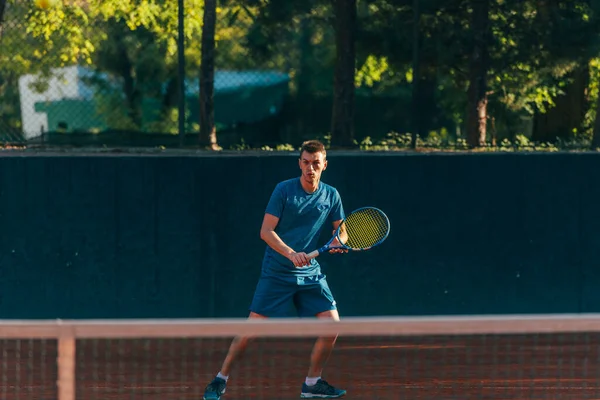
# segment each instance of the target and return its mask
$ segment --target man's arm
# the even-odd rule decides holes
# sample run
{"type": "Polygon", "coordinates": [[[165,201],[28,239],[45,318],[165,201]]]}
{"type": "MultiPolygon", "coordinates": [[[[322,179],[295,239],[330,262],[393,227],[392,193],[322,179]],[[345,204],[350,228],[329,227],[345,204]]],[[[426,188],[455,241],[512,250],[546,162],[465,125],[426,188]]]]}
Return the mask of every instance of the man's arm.
{"type": "MultiPolygon", "coordinates": [[[[340,239],[342,243],[346,243],[348,237],[347,236],[345,225],[341,227],[339,234],[340,239]]],[[[335,232],[343,221],[344,220],[333,221],[333,231],[335,234],[335,232]]]]}
{"type": "Polygon", "coordinates": [[[309,265],[310,263],[304,252],[296,253],[295,251],[282,241],[275,231],[275,229],[279,221],[279,218],[266,212],[265,214],[260,232],[261,239],[267,243],[272,248],[279,253],[292,261],[296,267],[301,267],[309,265]]]}

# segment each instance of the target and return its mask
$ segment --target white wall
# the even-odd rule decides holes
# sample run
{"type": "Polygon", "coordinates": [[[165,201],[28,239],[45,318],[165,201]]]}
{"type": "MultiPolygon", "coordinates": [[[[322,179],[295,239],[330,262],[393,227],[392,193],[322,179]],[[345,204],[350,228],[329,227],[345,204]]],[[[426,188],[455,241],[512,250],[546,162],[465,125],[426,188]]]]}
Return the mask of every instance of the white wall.
{"type": "Polygon", "coordinates": [[[48,90],[43,93],[39,93],[29,86],[37,80],[38,75],[24,75],[19,78],[20,103],[24,137],[28,139],[42,135],[42,131],[48,131],[48,121],[46,113],[39,112],[35,112],[35,103],[38,102],[77,98],[81,97],[79,81],[80,67],[76,66],[61,68],[52,70],[52,77],[49,81],[48,90]]]}

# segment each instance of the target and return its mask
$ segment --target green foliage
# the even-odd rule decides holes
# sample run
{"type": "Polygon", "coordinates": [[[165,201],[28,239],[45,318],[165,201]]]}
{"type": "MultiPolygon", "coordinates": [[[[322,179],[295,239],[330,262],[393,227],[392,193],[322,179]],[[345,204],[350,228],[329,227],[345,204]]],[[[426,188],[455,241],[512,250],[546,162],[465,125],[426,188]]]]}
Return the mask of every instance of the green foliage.
{"type": "Polygon", "coordinates": [[[261,147],[261,150],[266,151],[270,151],[293,152],[299,150],[292,145],[288,143],[283,143],[285,144],[278,144],[274,149],[270,146],[266,145],[261,147]]]}
{"type": "Polygon", "coordinates": [[[378,58],[373,55],[369,55],[357,71],[355,78],[357,88],[358,87],[365,86],[371,88],[377,83],[381,83],[388,75],[394,75],[391,71],[386,57],[382,57],[378,58]]]}
{"type": "MultiPolygon", "coordinates": [[[[77,64],[89,66],[100,74],[108,73],[116,78],[108,85],[93,81],[101,90],[97,102],[97,110],[115,128],[173,133],[177,130],[176,89],[177,65],[177,2],[164,0],[89,0],[85,2],[64,2],[48,10],[35,9],[28,1],[8,0],[0,44],[0,126],[20,127],[18,79],[23,74],[40,73],[46,78],[52,68],[77,64]],[[142,98],[154,100],[158,119],[149,124],[142,117],[142,98]]],[[[521,148],[550,149],[549,145],[527,143],[528,134],[522,130],[522,121],[540,114],[556,112],[556,99],[567,91],[574,70],[589,64],[589,75],[584,123],[555,146],[576,147],[589,143],[596,115],[600,77],[599,3],[585,0],[558,0],[550,2],[490,0],[490,44],[491,63],[488,77],[490,128],[498,145],[489,148],[521,148]]],[[[292,94],[308,102],[317,97],[331,94],[335,47],[332,27],[333,15],[330,2],[323,0],[221,0],[217,11],[216,68],[243,70],[267,68],[290,73],[292,94]]],[[[428,122],[427,133],[418,143],[424,147],[464,147],[462,134],[466,104],[467,72],[471,45],[469,33],[471,2],[467,0],[421,0],[419,27],[421,80],[425,100],[420,111],[428,122]]],[[[355,83],[359,96],[380,96],[396,101],[410,91],[413,80],[413,13],[411,0],[364,0],[358,2],[357,52],[355,83]]],[[[197,77],[200,61],[203,0],[185,0],[185,48],[186,68],[190,77],[197,77]]],[[[409,148],[410,134],[356,131],[360,148],[409,148]]],[[[197,123],[188,122],[188,129],[197,129],[197,123]]],[[[388,115],[374,115],[370,118],[393,118],[388,115]]],[[[283,144],[280,151],[292,151],[283,144]]],[[[399,102],[398,108],[408,106],[399,102]]]]}
{"type": "Polygon", "coordinates": [[[117,93],[101,92],[95,98],[95,102],[96,113],[101,116],[105,123],[110,123],[111,128],[118,130],[132,130],[136,129],[136,125],[129,115],[127,114],[122,106],[122,101],[121,96],[117,93]]]}
{"type": "MultiPolygon", "coordinates": [[[[471,150],[467,145],[465,139],[453,139],[449,132],[442,130],[429,132],[426,137],[417,136],[417,152],[534,152],[587,151],[590,147],[590,140],[581,136],[570,140],[559,140],[555,143],[537,143],[530,140],[526,135],[516,134],[514,140],[502,139],[496,146],[489,143],[481,148],[471,150]]],[[[362,139],[359,144],[360,151],[381,152],[402,152],[411,151],[412,133],[389,132],[380,139],[375,139],[367,136],[362,139]]],[[[287,152],[299,151],[299,147],[288,143],[279,144],[275,147],[267,146],[262,146],[255,148],[249,145],[242,137],[239,142],[230,146],[228,150],[242,151],[287,152]]],[[[326,137],[318,137],[329,147],[326,137]]],[[[600,151],[600,148],[594,150],[600,151]]]]}
{"type": "MultiPolygon", "coordinates": [[[[490,143],[477,151],[495,152],[518,151],[516,152],[533,151],[554,152],[564,150],[584,150],[588,149],[590,144],[589,139],[581,138],[566,141],[560,140],[556,143],[537,143],[533,142],[526,136],[522,134],[518,134],[513,141],[505,138],[498,145],[494,146],[490,143]]],[[[470,151],[464,139],[453,140],[446,130],[430,132],[425,138],[417,136],[417,149],[421,151],[470,151]]],[[[365,137],[360,144],[360,149],[366,151],[405,151],[411,148],[411,133],[400,134],[395,132],[386,134],[385,138],[375,141],[369,137],[365,137]]]]}

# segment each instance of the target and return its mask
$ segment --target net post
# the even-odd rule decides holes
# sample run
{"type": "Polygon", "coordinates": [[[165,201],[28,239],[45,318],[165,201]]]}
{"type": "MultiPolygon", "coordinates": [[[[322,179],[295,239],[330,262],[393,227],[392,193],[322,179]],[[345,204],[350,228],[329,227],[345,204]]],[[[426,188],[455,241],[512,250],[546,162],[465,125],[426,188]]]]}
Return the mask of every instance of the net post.
{"type": "Polygon", "coordinates": [[[73,327],[62,325],[61,326],[59,321],[58,348],[57,362],[58,372],[58,378],[57,382],[58,394],[58,400],[75,400],[75,374],[76,352],[76,340],[73,327]]]}

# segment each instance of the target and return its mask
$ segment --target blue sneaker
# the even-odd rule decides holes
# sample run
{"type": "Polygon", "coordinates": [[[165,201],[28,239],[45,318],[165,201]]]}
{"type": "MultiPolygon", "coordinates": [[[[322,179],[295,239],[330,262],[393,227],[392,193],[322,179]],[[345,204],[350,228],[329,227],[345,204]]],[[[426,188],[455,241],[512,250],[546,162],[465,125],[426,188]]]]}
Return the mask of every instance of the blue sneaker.
{"type": "Polygon", "coordinates": [[[215,377],[211,383],[206,386],[203,398],[205,400],[219,400],[226,390],[226,380],[216,377],[215,377]]]}
{"type": "Polygon", "coordinates": [[[325,399],[340,398],[346,394],[346,390],[337,389],[324,380],[319,379],[315,385],[309,387],[305,382],[302,386],[301,398],[318,398],[325,399]]]}

